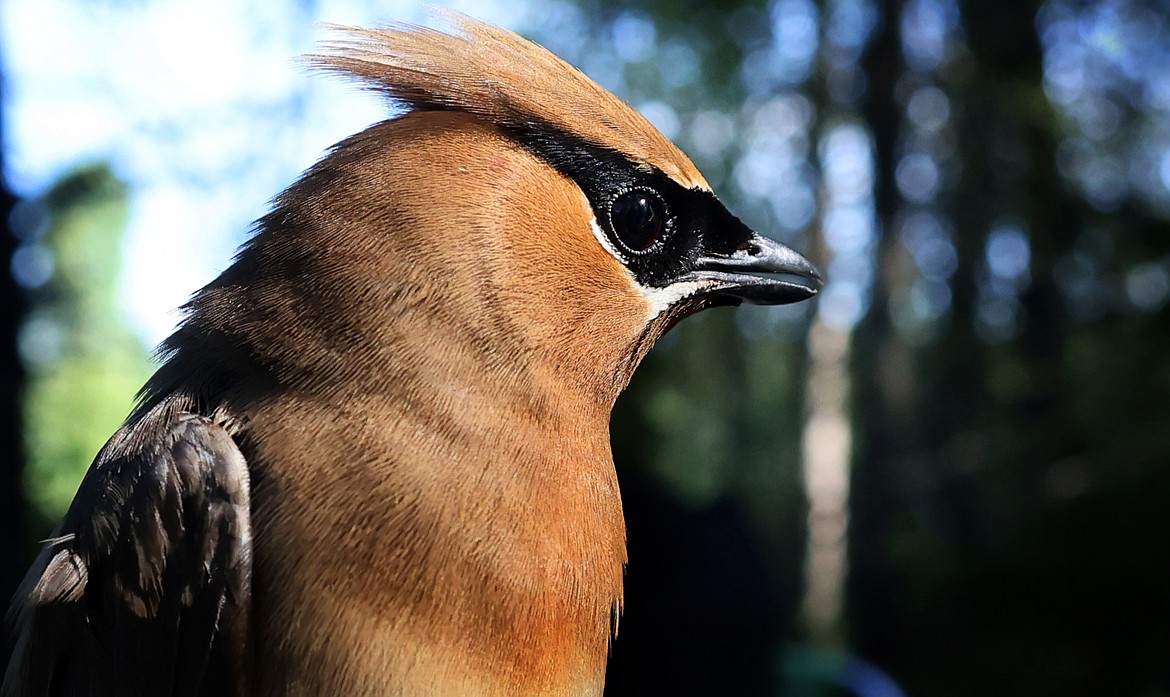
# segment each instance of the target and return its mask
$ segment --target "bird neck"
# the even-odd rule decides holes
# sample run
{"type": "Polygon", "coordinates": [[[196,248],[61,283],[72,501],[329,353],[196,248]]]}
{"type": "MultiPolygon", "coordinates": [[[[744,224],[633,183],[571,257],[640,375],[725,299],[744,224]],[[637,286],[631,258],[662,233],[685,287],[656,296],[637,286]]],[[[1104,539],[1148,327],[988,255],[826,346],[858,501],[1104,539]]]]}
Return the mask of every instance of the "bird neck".
{"type": "Polygon", "coordinates": [[[610,394],[600,387],[608,378],[552,356],[491,311],[472,316],[457,306],[414,308],[409,298],[377,328],[346,315],[310,316],[321,288],[268,288],[263,302],[240,291],[257,286],[228,284],[213,289],[170,343],[173,355],[159,375],[170,376],[170,391],[195,395],[200,405],[224,407],[241,423],[243,446],[258,487],[253,496],[259,614],[270,618],[271,646],[282,646],[282,656],[262,658],[288,675],[385,674],[385,666],[365,665],[369,655],[392,663],[406,693],[442,674],[459,683],[488,675],[498,686],[475,685],[475,694],[586,694],[600,691],[611,633],[622,593],[626,533],[609,443],[610,394]],[[313,667],[313,647],[286,645],[284,630],[295,623],[330,628],[345,645],[373,647],[356,655],[320,657],[334,663],[313,667]],[[468,666],[468,674],[451,674],[452,665],[468,666]]]}
{"type": "MultiPolygon", "coordinates": [[[[283,604],[258,611],[277,620],[275,632],[286,622],[318,627],[335,626],[339,644],[364,647],[353,655],[325,657],[331,664],[305,671],[309,680],[315,674],[394,676],[404,694],[600,694],[612,625],[621,599],[626,537],[617,483],[609,449],[607,420],[598,409],[551,397],[550,379],[531,372],[502,371],[487,359],[447,358],[467,365],[459,374],[424,363],[412,377],[370,383],[369,389],[314,396],[290,391],[260,404],[247,416],[255,436],[250,451],[268,487],[256,493],[257,585],[277,584],[281,592],[260,593],[283,604]],[[288,546],[297,549],[295,562],[282,553],[288,546]],[[436,689],[436,680],[451,680],[450,688],[436,689]]],[[[291,647],[282,660],[298,665],[312,660],[312,647],[291,647]]]]}

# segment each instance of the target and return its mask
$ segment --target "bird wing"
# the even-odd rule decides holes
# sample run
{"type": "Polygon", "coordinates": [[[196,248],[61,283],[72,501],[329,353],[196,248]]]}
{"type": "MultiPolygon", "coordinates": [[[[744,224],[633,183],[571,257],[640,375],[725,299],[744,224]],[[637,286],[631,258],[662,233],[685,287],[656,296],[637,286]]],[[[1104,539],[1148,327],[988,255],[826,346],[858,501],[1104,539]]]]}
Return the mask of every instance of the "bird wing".
{"type": "Polygon", "coordinates": [[[13,608],[17,642],[0,691],[4,697],[230,695],[245,695],[250,662],[249,613],[251,602],[251,532],[249,506],[249,473],[244,457],[221,420],[193,414],[164,402],[114,435],[90,469],[55,538],[48,541],[29,574],[13,608]]]}

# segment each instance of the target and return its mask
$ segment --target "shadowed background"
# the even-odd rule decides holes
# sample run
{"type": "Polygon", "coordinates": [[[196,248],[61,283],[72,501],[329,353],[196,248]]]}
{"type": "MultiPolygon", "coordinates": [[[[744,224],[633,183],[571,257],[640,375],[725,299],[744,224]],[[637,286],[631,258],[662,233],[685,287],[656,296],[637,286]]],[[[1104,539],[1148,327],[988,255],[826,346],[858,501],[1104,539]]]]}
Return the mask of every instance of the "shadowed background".
{"type": "MultiPolygon", "coordinates": [[[[607,695],[1099,695],[1170,696],[1170,7],[1158,0],[956,2],[952,0],[617,1],[459,2],[454,7],[539,41],[633,104],[692,157],[729,207],[755,228],[811,254],[830,281],[815,304],[709,312],[681,324],[649,356],[613,415],[613,444],[630,529],[626,611],[610,669],[607,695]]],[[[0,5],[4,189],[0,290],[0,592],[7,599],[97,450],[122,419],[151,368],[149,351],[178,320],[172,309],[219,271],[272,197],[335,141],[382,117],[383,105],[336,80],[307,75],[292,60],[324,35],[317,22],[426,21],[425,9],[414,1],[168,2],[161,0],[8,0],[0,5]]]]}

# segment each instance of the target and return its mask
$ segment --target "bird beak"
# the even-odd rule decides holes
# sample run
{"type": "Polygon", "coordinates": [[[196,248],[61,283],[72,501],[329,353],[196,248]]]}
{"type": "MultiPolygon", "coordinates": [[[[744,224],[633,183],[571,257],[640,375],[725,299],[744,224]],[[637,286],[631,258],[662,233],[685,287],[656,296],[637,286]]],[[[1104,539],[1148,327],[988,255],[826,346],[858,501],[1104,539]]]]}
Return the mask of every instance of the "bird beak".
{"type": "Polygon", "coordinates": [[[789,247],[751,231],[748,241],[731,253],[725,254],[707,252],[696,261],[695,270],[688,274],[688,279],[709,282],[704,294],[723,296],[741,302],[764,305],[778,305],[798,302],[815,296],[823,284],[823,277],[809,260],[789,247]],[[781,274],[790,278],[780,278],[758,274],[781,274]]]}

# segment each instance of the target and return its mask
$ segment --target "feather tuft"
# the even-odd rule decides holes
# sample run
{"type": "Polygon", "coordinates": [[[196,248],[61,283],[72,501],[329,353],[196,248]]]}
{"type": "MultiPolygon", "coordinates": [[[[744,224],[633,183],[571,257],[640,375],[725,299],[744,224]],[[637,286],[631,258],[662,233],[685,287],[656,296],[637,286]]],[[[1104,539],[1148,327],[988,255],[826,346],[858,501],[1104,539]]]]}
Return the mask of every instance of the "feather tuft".
{"type": "Polygon", "coordinates": [[[374,29],[329,25],[336,38],[322,44],[323,52],[304,57],[311,66],[348,76],[402,104],[408,111],[447,110],[468,112],[509,132],[551,127],[555,130],[620,153],[637,164],[656,168],[688,188],[710,188],[689,159],[637,111],[550,51],[507,30],[481,22],[452,10],[435,10],[450,27],[450,32],[401,23],[374,29]]]}

